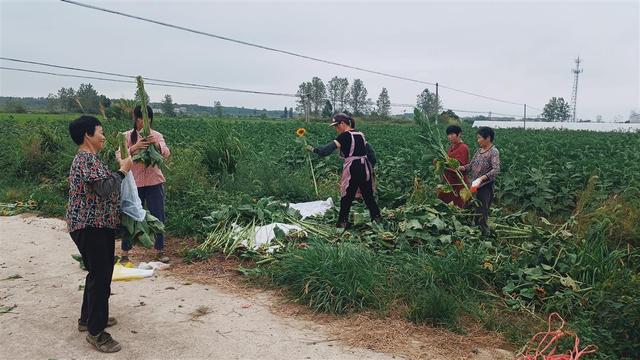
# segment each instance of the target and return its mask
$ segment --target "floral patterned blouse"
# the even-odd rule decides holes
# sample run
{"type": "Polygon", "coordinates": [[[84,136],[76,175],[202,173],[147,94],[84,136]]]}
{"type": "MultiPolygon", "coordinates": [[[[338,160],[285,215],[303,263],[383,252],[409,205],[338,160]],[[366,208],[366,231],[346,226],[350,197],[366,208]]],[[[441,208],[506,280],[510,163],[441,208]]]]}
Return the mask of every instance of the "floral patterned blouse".
{"type": "Polygon", "coordinates": [[[481,148],[477,149],[472,159],[467,167],[470,167],[473,180],[477,179],[484,175],[485,175],[490,179],[482,184],[483,185],[493,182],[501,170],[500,167],[500,158],[498,149],[494,146],[493,146],[488,150],[482,153],[481,148]]]}
{"type": "Polygon", "coordinates": [[[80,151],[75,156],[70,169],[69,180],[69,198],[67,212],[65,218],[67,223],[68,231],[71,232],[89,227],[100,228],[117,229],[120,225],[120,191],[115,191],[106,196],[100,196],[93,186],[96,181],[107,179],[113,175],[106,165],[98,158],[96,154],[80,151]]]}

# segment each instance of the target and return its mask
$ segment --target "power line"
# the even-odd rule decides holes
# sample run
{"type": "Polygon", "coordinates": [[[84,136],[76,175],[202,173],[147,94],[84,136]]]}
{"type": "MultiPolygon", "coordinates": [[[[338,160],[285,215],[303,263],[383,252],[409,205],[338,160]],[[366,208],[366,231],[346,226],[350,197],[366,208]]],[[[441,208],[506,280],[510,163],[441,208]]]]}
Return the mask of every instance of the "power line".
{"type": "MultiPolygon", "coordinates": [[[[109,78],[90,76],[71,74],[54,73],[54,72],[36,70],[16,68],[0,66],[0,69],[5,70],[50,75],[54,76],[86,79],[124,83],[131,83],[135,84],[136,80],[125,80],[109,78]]],[[[167,84],[145,81],[145,85],[161,86],[163,87],[180,88],[215,91],[235,91],[233,90],[224,90],[207,87],[192,86],[172,84],[167,84]]],[[[290,96],[285,94],[277,94],[273,93],[244,90],[235,90],[236,92],[249,93],[254,93],[267,95],[290,96]]]]}
{"type": "Polygon", "coordinates": [[[523,103],[519,103],[500,99],[493,97],[483,95],[474,93],[469,91],[457,89],[443,85],[439,85],[440,88],[446,89],[466,94],[482,98],[496,101],[509,104],[518,105],[524,105],[523,103]]]}
{"type": "MultiPolygon", "coordinates": [[[[124,83],[135,83],[136,76],[98,70],[59,65],[41,62],[4,57],[0,57],[0,60],[4,60],[21,63],[63,69],[106,75],[130,79],[126,80],[84,75],[58,73],[46,71],[16,68],[0,66],[0,69],[14,71],[47,75],[105,81],[124,83]]],[[[149,85],[167,87],[203,90],[235,92],[245,93],[299,98],[298,94],[292,94],[276,92],[270,92],[231,88],[185,82],[144,77],[145,84],[149,85]]],[[[517,115],[499,113],[490,111],[478,111],[455,109],[448,109],[456,112],[485,114],[488,113],[505,116],[518,117],[517,115]]],[[[389,104],[394,107],[409,107],[413,108],[417,105],[412,104],[393,103],[389,104]]],[[[322,100],[330,100],[328,97],[322,100]]]]}
{"type": "MultiPolygon", "coordinates": [[[[165,85],[157,84],[153,85],[167,86],[168,84],[179,85],[175,87],[198,88],[203,88],[211,90],[256,94],[267,95],[293,97],[297,97],[297,94],[261,91],[231,88],[218,86],[185,82],[144,77],[145,80],[153,81],[161,83],[166,83],[165,85]]],[[[21,63],[43,66],[69,70],[71,70],[92,73],[126,78],[135,79],[136,76],[96,70],[52,64],[48,63],[4,57],[0,57],[0,60],[4,60],[21,63]]],[[[106,79],[100,78],[97,80],[104,80],[106,79]]]]}
{"type": "MultiPolygon", "coordinates": [[[[46,71],[0,66],[0,70],[5,70],[39,74],[62,77],[77,78],[95,80],[113,82],[132,84],[137,82],[133,80],[125,80],[101,77],[58,73],[46,71]]],[[[214,89],[207,87],[203,87],[161,83],[145,81],[145,85],[160,86],[165,87],[180,88],[215,91],[229,91],[225,90],[214,89]]],[[[476,111],[452,109],[450,110],[463,113],[489,113],[489,111],[476,111]]],[[[415,105],[407,104],[396,104],[392,103],[391,106],[398,107],[415,107],[415,105]]],[[[277,93],[260,92],[250,91],[242,91],[246,93],[256,93],[270,95],[276,95],[277,93]]],[[[518,117],[514,115],[504,114],[492,112],[491,114],[518,117]]],[[[282,94],[279,96],[288,96],[290,95],[282,94]]]]}
{"type": "MultiPolygon", "coordinates": [[[[60,0],[63,2],[74,5],[117,15],[176,29],[218,39],[265,50],[284,54],[296,57],[350,69],[356,70],[383,76],[427,85],[436,86],[437,83],[387,73],[369,69],[363,67],[350,65],[306,55],[296,52],[279,49],[242,40],[235,39],[228,37],[181,26],[118,11],[99,7],[71,0],[60,0]]],[[[444,85],[439,85],[439,87],[456,92],[513,105],[523,105],[525,104],[501,99],[451,87],[444,85]]]]}
{"type": "Polygon", "coordinates": [[[435,86],[435,83],[413,79],[401,76],[386,73],[355,66],[340,63],[315,57],[309,56],[295,52],[284,50],[236,39],[231,38],[202,31],[185,27],[138,16],[99,7],[70,0],[60,0],[63,2],[91,9],[105,12],[127,17],[168,27],[193,33],[232,42],[243,45],[280,53],[305,59],[342,67],[394,78],[409,81],[435,86]]]}

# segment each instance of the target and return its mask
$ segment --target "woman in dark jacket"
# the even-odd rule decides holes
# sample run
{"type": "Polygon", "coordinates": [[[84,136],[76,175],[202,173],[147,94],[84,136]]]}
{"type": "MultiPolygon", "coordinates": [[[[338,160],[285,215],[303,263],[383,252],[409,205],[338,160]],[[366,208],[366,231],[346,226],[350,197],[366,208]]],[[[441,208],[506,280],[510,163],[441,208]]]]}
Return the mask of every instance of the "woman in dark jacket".
{"type": "Polygon", "coordinates": [[[318,148],[308,146],[307,150],[322,156],[327,156],[337,149],[344,161],[340,185],[341,200],[339,216],[337,226],[345,228],[349,226],[348,219],[352,203],[358,193],[360,193],[370,213],[371,219],[375,221],[380,220],[380,211],[374,196],[375,182],[374,167],[376,160],[374,151],[367,142],[363,133],[355,130],[355,121],[350,115],[339,113],[334,116],[330,125],[335,127],[338,136],[333,142],[318,148]]]}

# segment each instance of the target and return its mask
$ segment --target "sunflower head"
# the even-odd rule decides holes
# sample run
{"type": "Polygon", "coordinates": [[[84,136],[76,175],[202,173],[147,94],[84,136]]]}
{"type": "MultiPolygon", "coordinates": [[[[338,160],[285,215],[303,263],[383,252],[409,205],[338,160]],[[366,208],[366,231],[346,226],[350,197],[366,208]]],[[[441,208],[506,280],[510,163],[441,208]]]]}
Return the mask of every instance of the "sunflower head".
{"type": "Polygon", "coordinates": [[[299,137],[301,137],[305,136],[306,132],[306,129],[302,128],[298,128],[296,131],[296,135],[299,137]]]}

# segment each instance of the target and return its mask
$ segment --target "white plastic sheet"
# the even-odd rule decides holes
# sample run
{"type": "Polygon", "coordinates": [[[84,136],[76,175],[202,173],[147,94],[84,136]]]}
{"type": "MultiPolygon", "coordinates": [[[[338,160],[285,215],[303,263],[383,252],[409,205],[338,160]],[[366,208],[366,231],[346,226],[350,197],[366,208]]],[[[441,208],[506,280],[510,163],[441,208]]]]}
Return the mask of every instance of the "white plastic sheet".
{"type": "Polygon", "coordinates": [[[170,268],[170,264],[168,264],[161,262],[157,261],[153,261],[151,262],[140,262],[137,267],[138,269],[147,270],[165,270],[170,268]]]}
{"type": "Polygon", "coordinates": [[[138,195],[138,192],[134,177],[131,171],[129,171],[121,183],[121,211],[132,218],[134,220],[140,222],[144,220],[146,216],[146,211],[143,207],[140,199],[138,195]]]}
{"type": "Polygon", "coordinates": [[[323,201],[321,200],[309,202],[299,203],[295,203],[289,204],[289,207],[299,211],[303,219],[313,216],[324,215],[325,212],[333,207],[333,202],[332,198],[327,198],[329,199],[323,201]]]}
{"type": "MultiPolygon", "coordinates": [[[[290,224],[276,223],[272,223],[264,226],[256,227],[256,231],[254,239],[252,246],[253,249],[257,249],[264,245],[269,243],[276,238],[275,231],[276,226],[286,234],[292,231],[298,231],[303,230],[298,226],[290,224]]],[[[241,243],[245,246],[248,246],[248,242],[246,240],[241,243]]]]}
{"type": "MultiPolygon", "coordinates": [[[[269,245],[276,237],[275,230],[276,226],[286,234],[292,231],[300,231],[303,229],[297,225],[281,223],[273,223],[266,225],[257,227],[251,248],[257,249],[265,245],[269,245]]],[[[309,202],[289,204],[289,207],[298,211],[299,211],[303,219],[308,217],[325,215],[323,214],[334,206],[332,198],[329,198],[323,201],[322,200],[309,202]]],[[[271,252],[279,246],[275,245],[269,247],[266,251],[271,252]]],[[[241,243],[245,246],[249,246],[249,242],[246,240],[241,243]]]]}

